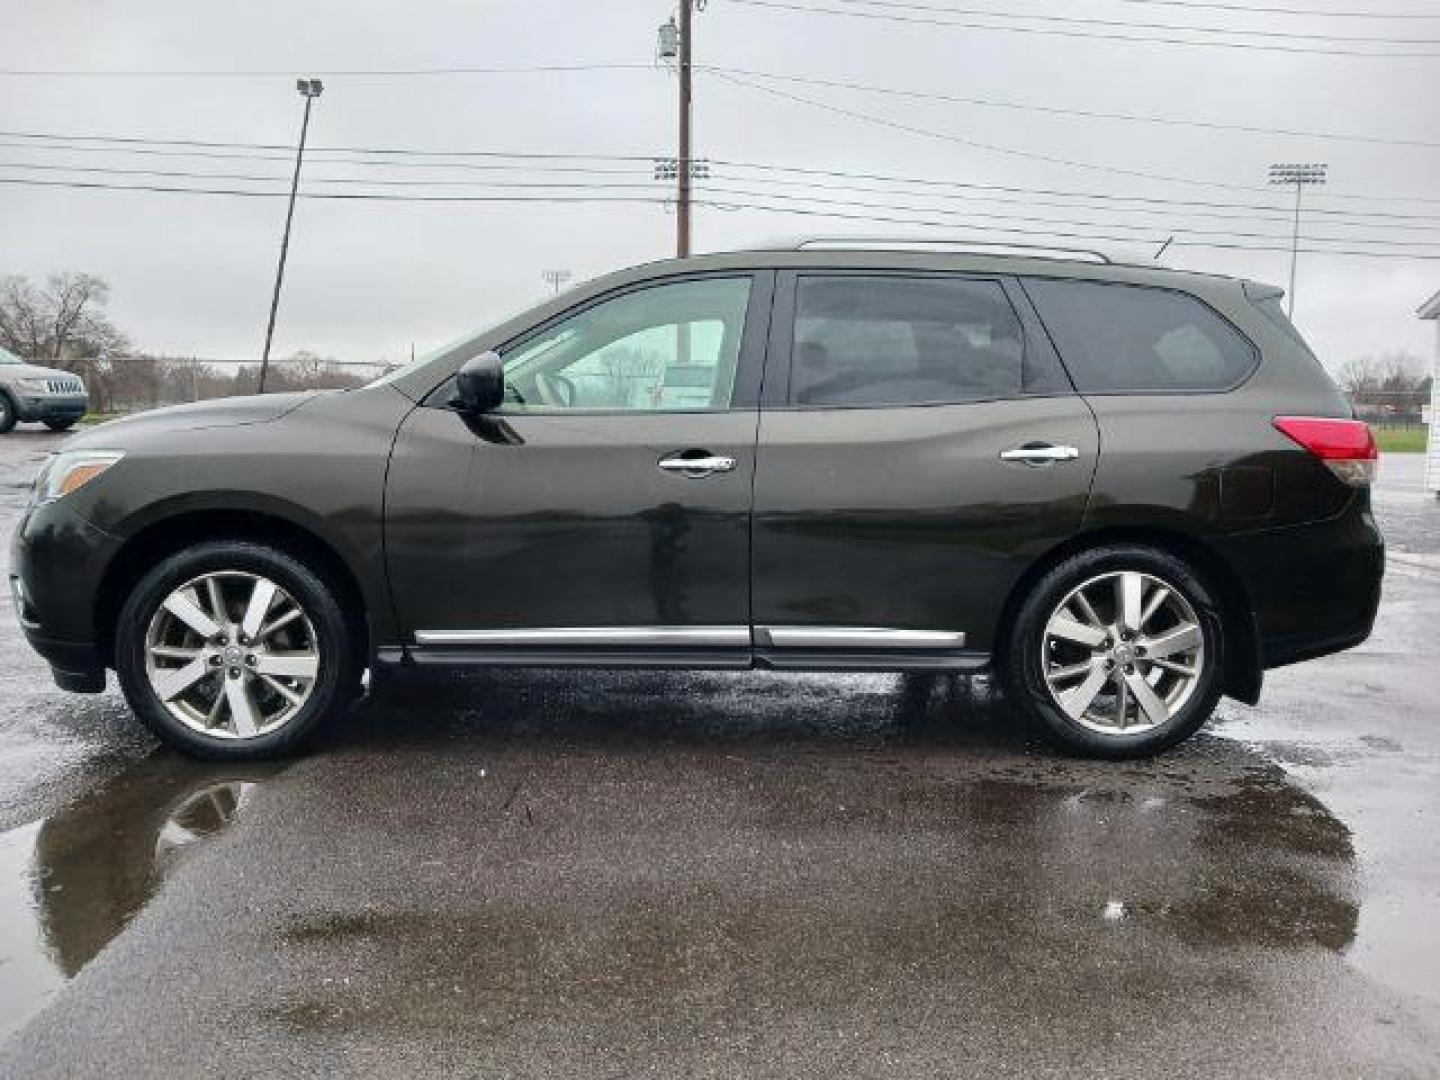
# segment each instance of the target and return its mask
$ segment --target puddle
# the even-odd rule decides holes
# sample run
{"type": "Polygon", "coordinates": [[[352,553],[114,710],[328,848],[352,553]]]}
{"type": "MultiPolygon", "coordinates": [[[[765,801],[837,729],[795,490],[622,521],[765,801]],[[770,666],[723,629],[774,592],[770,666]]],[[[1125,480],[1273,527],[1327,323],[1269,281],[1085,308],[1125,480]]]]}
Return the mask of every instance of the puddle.
{"type": "Polygon", "coordinates": [[[202,766],[164,755],[144,760],[51,817],[0,833],[0,1040],[19,1028],[111,941],[140,910],[189,848],[226,828],[242,814],[257,785],[278,770],[273,767],[202,766]]]}

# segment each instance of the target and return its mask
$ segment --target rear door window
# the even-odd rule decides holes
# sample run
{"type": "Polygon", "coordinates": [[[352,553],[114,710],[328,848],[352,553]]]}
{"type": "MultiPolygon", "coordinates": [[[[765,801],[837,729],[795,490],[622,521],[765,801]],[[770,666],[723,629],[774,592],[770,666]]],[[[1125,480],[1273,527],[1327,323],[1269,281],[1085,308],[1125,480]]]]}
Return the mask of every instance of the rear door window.
{"type": "Polygon", "coordinates": [[[815,407],[892,406],[1009,398],[1021,394],[1024,335],[1017,315],[998,281],[945,276],[837,275],[802,275],[797,282],[789,400],[794,405],[815,407]]]}
{"type": "Polygon", "coordinates": [[[1195,297],[1174,290],[1125,284],[1030,278],[1023,282],[1081,393],[1220,391],[1236,386],[1251,373],[1259,360],[1254,346],[1232,326],[1195,297]]]}

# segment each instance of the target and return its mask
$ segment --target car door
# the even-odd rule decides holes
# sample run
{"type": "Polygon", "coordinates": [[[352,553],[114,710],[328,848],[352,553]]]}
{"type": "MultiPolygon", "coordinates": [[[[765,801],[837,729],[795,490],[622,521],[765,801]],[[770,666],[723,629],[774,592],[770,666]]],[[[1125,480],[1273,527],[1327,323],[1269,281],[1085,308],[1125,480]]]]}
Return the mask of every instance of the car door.
{"type": "Polygon", "coordinates": [[[1095,417],[1071,386],[1022,291],[1001,276],[816,269],[783,273],[778,276],[755,477],[753,542],[755,639],[760,660],[776,665],[894,666],[960,663],[991,650],[1004,601],[1032,559],[1074,533],[1081,523],[1099,449],[1095,417]]]}
{"type": "Polygon", "coordinates": [[[492,414],[470,420],[449,408],[443,386],[410,415],[398,434],[387,484],[386,549],[396,608],[421,660],[428,656],[506,661],[535,651],[558,661],[749,664],[749,521],[759,389],[773,274],[730,272],[647,281],[594,299],[519,336],[499,349],[505,364],[507,401],[492,414]]]}

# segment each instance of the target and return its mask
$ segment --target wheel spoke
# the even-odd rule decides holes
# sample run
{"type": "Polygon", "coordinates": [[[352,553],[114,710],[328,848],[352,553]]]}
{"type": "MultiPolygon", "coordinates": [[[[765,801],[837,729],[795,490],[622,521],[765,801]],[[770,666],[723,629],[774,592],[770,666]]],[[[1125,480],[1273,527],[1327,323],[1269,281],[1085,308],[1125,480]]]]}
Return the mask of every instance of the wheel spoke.
{"type": "Polygon", "coordinates": [[[1046,673],[1047,679],[1052,683],[1058,680],[1063,680],[1086,674],[1090,671],[1094,662],[1088,660],[1073,665],[1052,667],[1046,673]]]}
{"type": "Polygon", "coordinates": [[[1082,590],[1075,593],[1074,602],[1079,608],[1081,614],[1090,625],[1097,627],[1103,627],[1104,623],[1082,590]]]}
{"type": "Polygon", "coordinates": [[[260,677],[265,684],[284,697],[293,705],[299,706],[303,703],[304,697],[274,677],[263,673],[260,677]]]}
{"type": "Polygon", "coordinates": [[[1119,575],[1117,579],[1117,599],[1120,626],[1132,632],[1138,632],[1142,620],[1144,580],[1140,573],[1126,572],[1119,575]]]}
{"type": "Polygon", "coordinates": [[[182,667],[156,673],[152,678],[152,686],[157,696],[163,701],[170,701],[202,679],[211,669],[204,657],[198,657],[182,667]]]}
{"type": "Polygon", "coordinates": [[[1163,585],[1156,585],[1139,618],[1139,623],[1135,628],[1138,633],[1145,625],[1151,619],[1170,594],[1169,588],[1163,585]]]}
{"type": "Polygon", "coordinates": [[[181,621],[202,638],[208,639],[219,634],[221,628],[199,605],[197,596],[191,587],[170,594],[163,603],[164,609],[181,621]]]}
{"type": "Polygon", "coordinates": [[[1058,700],[1061,706],[1068,714],[1077,719],[1083,716],[1111,675],[1102,664],[1097,662],[1091,665],[1090,673],[1082,683],[1058,695],[1058,700]]]}
{"type": "Polygon", "coordinates": [[[258,730],[256,712],[246,689],[246,680],[242,678],[228,678],[225,682],[225,696],[229,709],[231,724],[235,734],[242,737],[254,736],[258,730]]]}
{"type": "Polygon", "coordinates": [[[1139,707],[1152,725],[1159,725],[1169,719],[1169,711],[1163,700],[1157,696],[1147,680],[1137,671],[1130,671],[1124,678],[1139,707]]]}
{"type": "Polygon", "coordinates": [[[1146,658],[1152,660],[1161,659],[1197,648],[1202,642],[1202,636],[1198,625],[1191,623],[1185,623],[1157,637],[1145,641],[1146,658]]]}
{"type": "Polygon", "coordinates": [[[1196,669],[1167,659],[1157,659],[1149,657],[1150,662],[1155,666],[1189,678],[1194,677],[1197,673],[1196,669]]]}
{"type": "Polygon", "coordinates": [[[1127,715],[1129,707],[1129,694],[1125,680],[1123,676],[1116,676],[1114,680],[1116,691],[1116,708],[1115,717],[1117,726],[1123,728],[1127,726],[1128,720],[1127,715]]]}
{"type": "Polygon", "coordinates": [[[260,655],[254,668],[260,674],[286,678],[313,679],[318,674],[319,658],[317,653],[274,653],[260,655]]]}
{"type": "Polygon", "coordinates": [[[261,578],[256,580],[240,626],[241,633],[251,640],[255,639],[259,633],[277,592],[276,584],[267,579],[261,578]]]}
{"type": "Polygon", "coordinates": [[[223,596],[218,577],[213,575],[206,578],[205,582],[212,615],[217,622],[228,622],[228,613],[224,603],[223,596]]]}
{"type": "Polygon", "coordinates": [[[1097,648],[1106,638],[1105,632],[1098,627],[1088,626],[1062,614],[1057,614],[1050,622],[1047,628],[1048,635],[1061,638],[1091,648],[1097,648]]]}
{"type": "Polygon", "coordinates": [[[202,654],[202,649],[160,645],[154,645],[149,647],[150,654],[155,657],[168,659],[191,660],[202,654]]]}
{"type": "Polygon", "coordinates": [[[301,609],[296,606],[275,618],[261,628],[256,636],[258,640],[264,641],[269,639],[275,632],[296,619],[301,617],[302,613],[301,609]]]}

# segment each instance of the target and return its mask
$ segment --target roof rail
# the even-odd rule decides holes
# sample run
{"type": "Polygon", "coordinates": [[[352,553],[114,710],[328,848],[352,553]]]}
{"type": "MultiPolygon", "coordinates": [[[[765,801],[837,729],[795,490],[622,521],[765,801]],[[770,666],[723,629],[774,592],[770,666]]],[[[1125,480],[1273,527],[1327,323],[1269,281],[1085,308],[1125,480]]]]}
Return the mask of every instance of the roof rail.
{"type": "Polygon", "coordinates": [[[1052,245],[931,238],[867,236],[809,236],[781,242],[766,248],[799,251],[825,248],[840,249],[869,248],[879,250],[890,250],[943,248],[970,252],[1025,255],[1054,258],[1070,258],[1081,257],[1105,264],[1111,264],[1112,260],[1101,251],[1052,245]]]}

